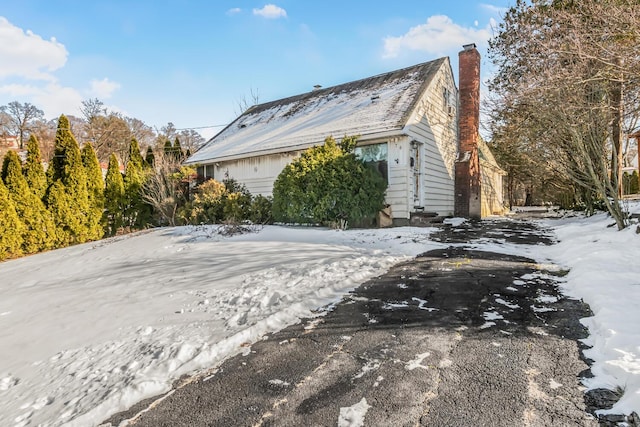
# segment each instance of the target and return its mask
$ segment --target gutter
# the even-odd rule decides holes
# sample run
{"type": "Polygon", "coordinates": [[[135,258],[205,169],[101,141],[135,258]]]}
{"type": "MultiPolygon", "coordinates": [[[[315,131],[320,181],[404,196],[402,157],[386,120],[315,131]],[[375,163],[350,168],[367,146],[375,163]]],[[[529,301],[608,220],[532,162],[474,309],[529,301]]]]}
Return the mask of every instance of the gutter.
{"type": "MultiPolygon", "coordinates": [[[[298,151],[302,151],[312,147],[320,145],[324,143],[324,139],[321,141],[315,141],[313,142],[265,150],[260,150],[249,152],[241,153],[233,155],[208,158],[204,160],[194,160],[187,159],[183,164],[188,165],[209,164],[213,163],[230,161],[258,157],[275,154],[281,154],[298,151]]],[[[395,130],[374,133],[366,135],[362,135],[358,140],[360,142],[397,137],[408,136],[404,128],[395,130]]]]}

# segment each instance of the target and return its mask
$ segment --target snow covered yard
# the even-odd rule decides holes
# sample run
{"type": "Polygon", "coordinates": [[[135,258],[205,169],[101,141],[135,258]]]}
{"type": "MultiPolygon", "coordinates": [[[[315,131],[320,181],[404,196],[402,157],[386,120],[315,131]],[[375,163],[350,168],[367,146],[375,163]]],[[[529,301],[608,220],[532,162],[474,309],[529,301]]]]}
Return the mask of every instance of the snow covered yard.
{"type": "MultiPolygon", "coordinates": [[[[583,382],[589,389],[602,388],[613,390],[620,388],[623,392],[622,398],[609,410],[600,412],[604,414],[629,414],[634,411],[640,414],[640,236],[636,230],[640,226],[637,222],[623,231],[617,231],[613,220],[604,213],[590,218],[575,217],[545,222],[555,231],[559,243],[547,248],[541,248],[536,259],[547,258],[558,265],[571,269],[561,287],[567,295],[581,298],[590,305],[595,316],[581,320],[591,334],[584,342],[593,348],[585,351],[585,356],[595,361],[591,368],[594,378],[587,379],[583,382]]],[[[640,213],[640,203],[636,202],[628,207],[631,213],[640,213]]]]}
{"type": "Polygon", "coordinates": [[[230,356],[249,349],[249,345],[263,335],[297,322],[299,318],[323,314],[314,310],[338,300],[347,292],[372,277],[384,273],[391,265],[434,246],[428,240],[429,229],[406,228],[383,231],[337,231],[318,229],[295,229],[272,226],[258,232],[224,239],[213,231],[215,227],[186,227],[163,229],[66,248],[0,264],[0,425],[90,425],[98,423],[114,412],[126,409],[138,401],[169,390],[173,381],[184,374],[210,367],[230,356]]]}
{"type": "MultiPolygon", "coordinates": [[[[180,376],[213,366],[231,355],[249,351],[250,345],[263,335],[297,322],[300,317],[323,315],[317,308],[338,301],[344,294],[370,278],[384,273],[392,264],[443,245],[429,240],[430,228],[405,228],[345,231],[269,226],[258,232],[225,239],[213,232],[214,227],[188,227],[168,228],[71,247],[0,264],[0,425],[91,426],[147,397],[166,392],[180,376]]],[[[578,217],[545,221],[561,241],[553,246],[508,244],[498,238],[471,242],[478,249],[527,256],[541,263],[554,263],[571,270],[562,286],[568,294],[582,298],[593,307],[594,317],[583,320],[592,334],[586,342],[594,347],[585,354],[594,360],[595,378],[587,380],[588,387],[623,388],[626,393],[610,413],[640,412],[640,261],[640,236],[635,234],[636,225],[622,232],[607,227],[612,221],[602,214],[591,218],[578,217]]],[[[631,209],[640,213],[640,204],[631,209]]],[[[346,411],[341,417],[351,420],[346,411]]]]}

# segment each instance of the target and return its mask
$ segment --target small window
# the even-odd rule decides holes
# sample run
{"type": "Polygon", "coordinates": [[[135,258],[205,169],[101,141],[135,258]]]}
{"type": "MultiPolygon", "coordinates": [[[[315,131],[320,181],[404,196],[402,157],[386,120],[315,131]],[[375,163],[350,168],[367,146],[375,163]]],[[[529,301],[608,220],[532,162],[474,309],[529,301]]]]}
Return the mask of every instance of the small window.
{"type": "Polygon", "coordinates": [[[196,178],[198,183],[200,183],[204,182],[205,178],[205,166],[199,165],[198,165],[196,169],[197,178],[196,178]]]}
{"type": "Polygon", "coordinates": [[[388,184],[388,148],[387,143],[382,143],[380,144],[375,144],[363,146],[357,146],[354,151],[356,157],[363,160],[367,166],[371,167],[379,172],[388,184]]]}
{"type": "Polygon", "coordinates": [[[452,95],[451,91],[447,88],[445,87],[443,91],[443,105],[447,110],[447,107],[451,107],[454,105],[452,101],[452,95]]]}

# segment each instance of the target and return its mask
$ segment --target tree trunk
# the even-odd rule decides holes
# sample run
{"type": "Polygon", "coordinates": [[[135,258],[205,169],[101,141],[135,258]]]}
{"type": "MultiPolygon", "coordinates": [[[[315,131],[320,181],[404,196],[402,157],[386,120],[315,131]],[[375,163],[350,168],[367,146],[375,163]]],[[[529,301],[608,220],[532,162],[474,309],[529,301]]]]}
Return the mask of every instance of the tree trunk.
{"type": "Polygon", "coordinates": [[[618,197],[622,197],[622,175],[623,161],[622,138],[623,105],[622,88],[622,82],[613,82],[613,86],[611,96],[611,100],[613,112],[611,140],[612,139],[611,177],[612,187],[616,189],[618,197]]]}

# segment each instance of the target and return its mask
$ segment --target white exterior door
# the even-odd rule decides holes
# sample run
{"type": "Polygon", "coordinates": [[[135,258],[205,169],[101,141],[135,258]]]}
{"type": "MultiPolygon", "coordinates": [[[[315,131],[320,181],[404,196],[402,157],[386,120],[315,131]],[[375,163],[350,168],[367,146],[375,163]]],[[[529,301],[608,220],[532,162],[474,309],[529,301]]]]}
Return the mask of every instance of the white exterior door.
{"type": "Polygon", "coordinates": [[[410,168],[412,176],[413,198],[413,207],[423,207],[422,168],[422,144],[415,141],[411,142],[411,149],[410,168]]]}

